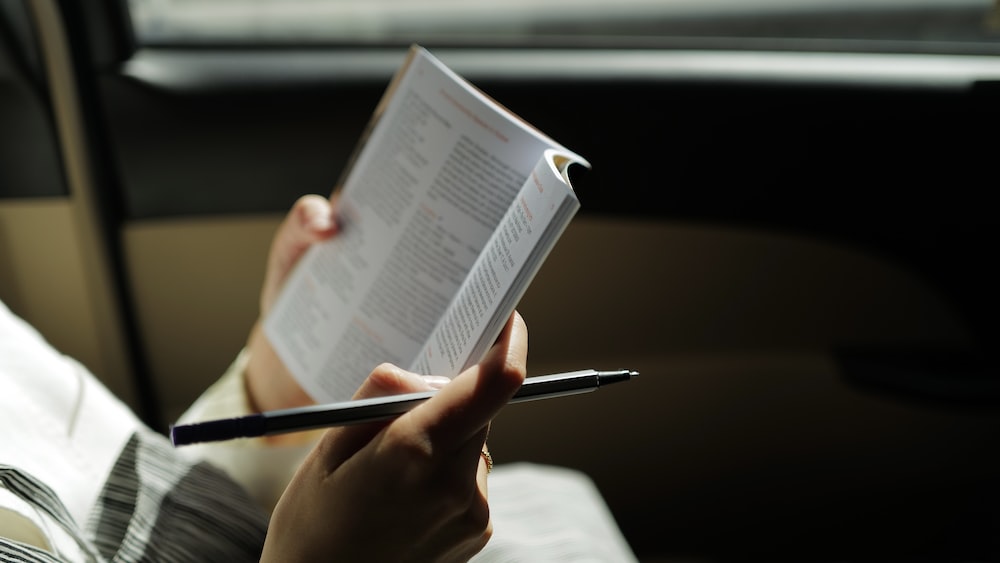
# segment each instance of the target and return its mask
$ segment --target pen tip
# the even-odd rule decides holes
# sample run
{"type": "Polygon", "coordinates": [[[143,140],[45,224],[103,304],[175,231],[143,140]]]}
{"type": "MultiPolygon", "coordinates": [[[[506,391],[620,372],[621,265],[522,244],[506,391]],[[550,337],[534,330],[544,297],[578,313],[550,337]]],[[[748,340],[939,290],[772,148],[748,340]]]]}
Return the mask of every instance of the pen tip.
{"type": "Polygon", "coordinates": [[[635,377],[639,376],[639,372],[634,370],[630,370],[629,373],[630,377],[635,377]]]}

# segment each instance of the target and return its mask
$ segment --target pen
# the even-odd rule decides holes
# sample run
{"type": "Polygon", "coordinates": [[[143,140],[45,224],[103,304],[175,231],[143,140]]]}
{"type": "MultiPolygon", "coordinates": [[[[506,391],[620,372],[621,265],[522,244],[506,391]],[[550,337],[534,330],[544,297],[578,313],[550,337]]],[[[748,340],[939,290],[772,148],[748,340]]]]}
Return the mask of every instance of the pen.
{"type": "MultiPolygon", "coordinates": [[[[389,419],[403,414],[432,397],[437,391],[429,391],[270,411],[233,418],[214,420],[170,427],[171,442],[176,446],[204,442],[253,437],[308,430],[318,428],[361,423],[389,419]]],[[[627,370],[604,371],[582,370],[573,372],[531,377],[527,378],[509,402],[514,403],[591,392],[604,385],[628,380],[638,375],[637,371],[627,370]]]]}

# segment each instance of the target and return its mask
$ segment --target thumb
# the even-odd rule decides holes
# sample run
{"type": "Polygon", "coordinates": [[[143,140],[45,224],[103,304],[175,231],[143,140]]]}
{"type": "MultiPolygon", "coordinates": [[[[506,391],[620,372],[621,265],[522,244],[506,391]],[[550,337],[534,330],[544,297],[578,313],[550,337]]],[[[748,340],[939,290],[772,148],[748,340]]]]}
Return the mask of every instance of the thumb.
{"type": "MultiPolygon", "coordinates": [[[[374,369],[354,394],[353,399],[363,399],[407,393],[422,392],[438,389],[448,382],[448,378],[436,376],[423,376],[407,371],[392,364],[384,363],[374,369]]],[[[326,432],[320,445],[324,461],[330,469],[337,467],[366,445],[392,420],[332,428],[326,432]]]]}

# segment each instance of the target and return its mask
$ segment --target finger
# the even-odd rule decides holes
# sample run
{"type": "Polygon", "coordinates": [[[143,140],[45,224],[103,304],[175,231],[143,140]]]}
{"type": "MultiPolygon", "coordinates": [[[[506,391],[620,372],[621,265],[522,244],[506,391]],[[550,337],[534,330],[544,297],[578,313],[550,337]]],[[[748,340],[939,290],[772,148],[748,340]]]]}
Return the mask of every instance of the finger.
{"type": "Polygon", "coordinates": [[[334,218],[332,201],[317,195],[306,195],[298,199],[284,220],[275,236],[272,254],[276,261],[277,270],[287,271],[290,264],[294,262],[308,246],[333,235],[338,227],[334,218]]]}
{"type": "Polygon", "coordinates": [[[482,429],[487,427],[489,422],[521,386],[526,373],[527,329],[520,315],[514,312],[497,341],[481,362],[465,371],[443,388],[431,399],[401,417],[401,421],[417,431],[425,433],[431,444],[447,451],[455,451],[463,447],[482,429]]]}
{"type": "Polygon", "coordinates": [[[385,363],[376,367],[369,375],[355,393],[352,398],[353,400],[433,390],[439,387],[437,383],[442,379],[424,377],[400,368],[390,363],[385,363]]]}
{"type": "MultiPolygon", "coordinates": [[[[356,392],[352,399],[360,399],[433,390],[439,387],[442,382],[441,378],[426,378],[390,364],[386,363],[375,368],[365,380],[356,392]]],[[[327,431],[323,439],[324,457],[329,467],[335,467],[352,456],[374,438],[389,422],[377,422],[373,423],[334,428],[327,431]]]]}

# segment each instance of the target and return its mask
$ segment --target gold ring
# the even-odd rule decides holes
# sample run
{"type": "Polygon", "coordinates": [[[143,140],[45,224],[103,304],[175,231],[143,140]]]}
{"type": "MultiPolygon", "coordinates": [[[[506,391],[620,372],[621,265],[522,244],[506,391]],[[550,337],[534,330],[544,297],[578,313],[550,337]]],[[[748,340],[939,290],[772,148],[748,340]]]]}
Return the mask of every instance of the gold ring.
{"type": "Polygon", "coordinates": [[[487,474],[488,474],[492,471],[494,463],[491,455],[485,443],[481,451],[481,455],[484,460],[486,464],[487,474]]]}

